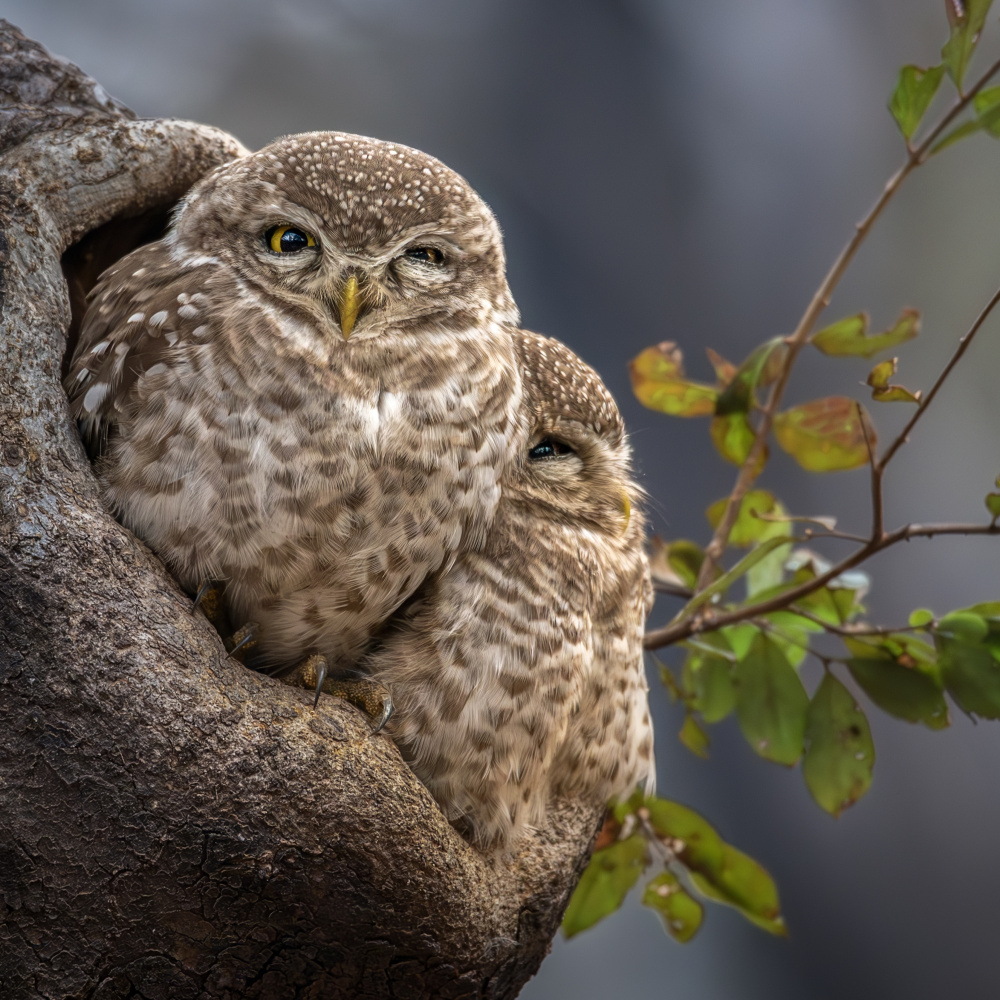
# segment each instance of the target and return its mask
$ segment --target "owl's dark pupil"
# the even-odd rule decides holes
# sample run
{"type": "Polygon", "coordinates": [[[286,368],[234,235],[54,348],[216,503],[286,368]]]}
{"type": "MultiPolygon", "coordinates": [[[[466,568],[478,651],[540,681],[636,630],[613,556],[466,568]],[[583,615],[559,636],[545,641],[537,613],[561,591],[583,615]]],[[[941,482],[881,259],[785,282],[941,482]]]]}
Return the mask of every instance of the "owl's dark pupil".
{"type": "Polygon", "coordinates": [[[553,438],[545,438],[530,449],[528,455],[529,459],[534,460],[539,460],[559,457],[573,453],[573,449],[568,445],[563,442],[553,438]]]}
{"type": "Polygon", "coordinates": [[[298,230],[289,228],[281,235],[280,240],[281,252],[287,253],[294,252],[304,249],[308,246],[308,237],[302,232],[298,230]]]}
{"type": "Polygon", "coordinates": [[[437,264],[442,262],[443,258],[441,251],[433,247],[419,246],[407,249],[405,253],[408,258],[428,263],[437,264]]]}

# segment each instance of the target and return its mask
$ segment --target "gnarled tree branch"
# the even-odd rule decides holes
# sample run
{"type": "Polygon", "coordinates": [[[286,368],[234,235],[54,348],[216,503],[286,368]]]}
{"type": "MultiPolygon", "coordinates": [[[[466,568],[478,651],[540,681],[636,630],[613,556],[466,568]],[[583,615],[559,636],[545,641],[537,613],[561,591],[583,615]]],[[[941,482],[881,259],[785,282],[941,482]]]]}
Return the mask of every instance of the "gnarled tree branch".
{"type": "Polygon", "coordinates": [[[226,657],[221,641],[149,551],[106,512],[68,412],[59,377],[76,304],[105,265],[158,231],[172,205],[206,170],[242,151],[237,141],[217,130],[184,122],[138,120],[75,67],[55,59],[0,20],[0,816],[0,994],[7,1000],[41,997],[126,998],[512,997],[539,967],[583,863],[599,818],[591,808],[554,803],[548,823],[508,859],[479,855],[452,829],[386,737],[374,736],[356,709],[327,697],[314,711],[311,694],[252,673],[226,657]]]}

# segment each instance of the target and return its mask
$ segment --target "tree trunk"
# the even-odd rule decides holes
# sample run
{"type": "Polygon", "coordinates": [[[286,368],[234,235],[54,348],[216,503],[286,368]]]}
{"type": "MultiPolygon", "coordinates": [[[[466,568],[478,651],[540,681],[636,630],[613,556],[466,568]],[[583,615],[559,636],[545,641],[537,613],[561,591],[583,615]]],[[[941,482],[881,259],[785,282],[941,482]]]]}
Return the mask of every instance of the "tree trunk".
{"type": "Polygon", "coordinates": [[[68,410],[59,378],[82,298],[104,266],[162,230],[169,209],[205,171],[242,151],[235,139],[215,129],[176,121],[139,121],[73,65],[60,62],[0,20],[0,794],[0,997],[23,998],[142,998],[513,997],[539,967],[587,855],[599,816],[575,803],[554,803],[548,826],[527,839],[513,860],[482,856],[454,831],[386,736],[374,736],[355,708],[327,697],[314,710],[311,695],[256,674],[227,658],[220,639],[153,555],[106,512],[68,410]]]}

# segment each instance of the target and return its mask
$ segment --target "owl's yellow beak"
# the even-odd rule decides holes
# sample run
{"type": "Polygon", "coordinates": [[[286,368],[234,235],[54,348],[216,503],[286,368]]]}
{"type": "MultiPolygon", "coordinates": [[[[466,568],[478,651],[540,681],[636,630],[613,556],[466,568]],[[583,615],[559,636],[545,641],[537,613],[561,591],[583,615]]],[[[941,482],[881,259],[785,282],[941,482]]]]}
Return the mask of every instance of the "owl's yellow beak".
{"type": "Polygon", "coordinates": [[[352,274],[348,279],[340,293],[338,305],[338,311],[342,334],[345,340],[349,338],[361,309],[362,302],[358,279],[352,274]]]}
{"type": "Polygon", "coordinates": [[[621,499],[623,518],[623,523],[621,532],[623,535],[627,531],[630,520],[631,510],[631,503],[628,495],[623,489],[621,492],[621,499]]]}

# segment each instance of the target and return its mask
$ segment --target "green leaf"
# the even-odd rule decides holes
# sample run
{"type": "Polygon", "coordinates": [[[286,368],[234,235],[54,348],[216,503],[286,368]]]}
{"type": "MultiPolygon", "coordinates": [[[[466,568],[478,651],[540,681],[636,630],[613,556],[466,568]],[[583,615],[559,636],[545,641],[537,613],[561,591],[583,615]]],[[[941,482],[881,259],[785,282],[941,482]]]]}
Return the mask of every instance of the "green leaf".
{"type": "Polygon", "coordinates": [[[995,138],[1000,137],[1000,86],[981,90],[974,99],[973,106],[979,127],[995,138]]]}
{"type": "Polygon", "coordinates": [[[922,628],[930,624],[934,621],[934,612],[925,608],[919,608],[910,613],[908,624],[915,628],[922,628]]]}
{"type": "Polygon", "coordinates": [[[974,134],[982,130],[983,126],[982,122],[977,120],[963,122],[947,134],[932,147],[930,154],[934,155],[940,152],[969,135],[974,134]]]}
{"type": "MultiPolygon", "coordinates": [[[[747,492],[741,501],[738,514],[729,537],[729,544],[739,547],[748,547],[765,536],[774,524],[763,520],[755,515],[777,513],[782,515],[786,512],[783,507],[768,490],[755,489],[747,492]]],[[[705,512],[711,528],[715,530],[721,520],[729,498],[723,498],[712,504],[705,512]]]]}
{"type": "Polygon", "coordinates": [[[649,796],[645,802],[650,824],[657,836],[666,842],[685,866],[693,870],[712,871],[720,867],[723,861],[723,842],[714,828],[695,811],[676,802],[649,796]]]}
{"type": "Polygon", "coordinates": [[[693,937],[700,927],[703,919],[703,907],[683,888],[675,875],[668,871],[664,871],[647,884],[642,899],[642,904],[657,911],[663,919],[666,929],[674,939],[681,943],[685,943],[693,937]]]}
{"type": "Polygon", "coordinates": [[[993,519],[1000,517],[1000,492],[991,492],[984,497],[985,506],[993,519]]]}
{"type": "Polygon", "coordinates": [[[687,617],[718,594],[722,594],[753,567],[777,548],[789,544],[788,540],[783,536],[768,539],[756,546],[730,569],[690,600],[682,611],[683,616],[687,617]]]}
{"type": "Polygon", "coordinates": [[[943,617],[935,626],[934,637],[940,657],[941,676],[950,695],[964,711],[992,719],[1000,718],[1000,620],[993,613],[995,604],[991,602],[970,609],[953,612],[943,617]]]}
{"type": "Polygon", "coordinates": [[[819,806],[835,817],[862,797],[870,787],[875,756],[872,738],[867,720],[849,692],[837,678],[827,672],[814,694],[807,713],[806,750],[803,760],[803,775],[810,792],[819,806]]]}
{"type": "Polygon", "coordinates": [[[912,667],[906,667],[892,657],[874,657],[868,658],[855,657],[848,660],[847,665],[854,679],[874,704],[892,716],[914,723],[921,723],[933,730],[948,728],[950,721],[947,706],[939,686],[926,674],[912,667]]]}
{"type": "Polygon", "coordinates": [[[594,853],[571,898],[562,922],[562,929],[567,938],[591,927],[604,917],[618,909],[648,863],[648,853],[646,841],[640,833],[594,853]]]}
{"type": "Polygon", "coordinates": [[[913,65],[906,65],[901,68],[897,84],[890,98],[889,108],[905,139],[909,140],[917,129],[939,86],[944,73],[944,67],[940,65],[926,69],[913,65]]]}
{"type": "Polygon", "coordinates": [[[630,373],[634,395],[644,406],[670,415],[686,417],[706,416],[714,413],[718,392],[714,387],[687,380],[684,375],[681,350],[674,344],[668,341],[646,349],[630,363],[630,373]]]}
{"type": "Polygon", "coordinates": [[[951,30],[950,36],[941,51],[943,61],[956,86],[961,90],[963,79],[993,0],[946,0],[946,9],[951,30]]]}
{"type": "Polygon", "coordinates": [[[694,542],[684,539],[667,542],[657,536],[653,536],[650,543],[650,570],[653,581],[676,584],[685,587],[694,588],[704,557],[703,549],[694,542]]]}
{"type": "Polygon", "coordinates": [[[802,754],[809,698],[798,675],[778,645],[766,635],[759,634],[747,654],[737,666],[735,673],[737,688],[737,715],[742,732],[753,749],[764,759],[792,766],[802,754]]]}
{"type": "Polygon", "coordinates": [[[846,397],[834,396],[813,401],[775,415],[773,427],[777,443],[805,469],[816,472],[838,471],[856,468],[869,462],[868,440],[873,451],[876,443],[876,435],[865,410],[859,403],[846,397]]]}
{"type": "Polygon", "coordinates": [[[913,392],[901,386],[889,384],[889,379],[895,374],[898,358],[892,358],[876,365],[869,374],[866,383],[872,387],[872,397],[874,401],[884,402],[901,401],[919,403],[921,396],[921,391],[913,392]]]}
{"type": "Polygon", "coordinates": [[[748,414],[752,406],[756,389],[773,381],[787,353],[787,345],[783,337],[775,337],[755,349],[736,371],[732,378],[718,397],[715,410],[716,415],[721,417],[733,414],[748,414]]]}
{"type": "Polygon", "coordinates": [[[776,884],[765,869],[757,862],[731,845],[723,844],[721,864],[709,871],[698,870],[691,872],[691,880],[696,889],[708,899],[735,907],[750,921],[770,933],[780,936],[787,936],[787,930],[780,914],[780,906],[776,884]]]}
{"type": "Polygon", "coordinates": [[[708,751],[710,743],[709,737],[692,714],[687,714],[678,736],[681,743],[694,754],[703,759],[708,759],[709,755],[708,751]]]}
{"type": "Polygon", "coordinates": [[[832,356],[869,358],[880,351],[895,347],[916,337],[920,328],[920,313],[913,309],[904,309],[893,327],[877,335],[867,336],[869,321],[868,314],[863,312],[843,319],[812,335],[810,342],[824,354],[832,356]]]}
{"type": "Polygon", "coordinates": [[[741,466],[748,456],[755,440],[755,435],[744,413],[733,413],[725,416],[714,416],[710,424],[710,434],[713,444],[718,452],[725,460],[741,466]]]}
{"type": "Polygon", "coordinates": [[[983,616],[970,611],[957,611],[944,616],[937,624],[935,631],[939,635],[960,640],[969,643],[976,644],[982,641],[987,635],[989,631],[989,625],[983,616]]]}
{"type": "Polygon", "coordinates": [[[735,707],[735,689],[732,677],[732,661],[719,653],[697,648],[690,651],[684,666],[686,687],[694,694],[690,706],[699,712],[707,723],[717,723],[729,715],[735,707]]]}

